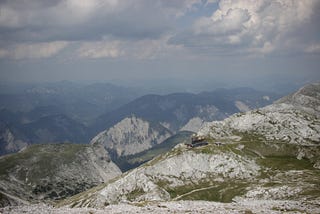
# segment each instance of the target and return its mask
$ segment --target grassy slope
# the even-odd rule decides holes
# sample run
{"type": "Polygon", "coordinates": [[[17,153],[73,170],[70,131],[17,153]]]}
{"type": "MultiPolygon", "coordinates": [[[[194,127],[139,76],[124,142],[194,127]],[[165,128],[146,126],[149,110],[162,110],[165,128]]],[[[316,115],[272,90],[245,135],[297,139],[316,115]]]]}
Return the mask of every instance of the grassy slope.
{"type": "MultiPolygon", "coordinates": [[[[7,177],[10,172],[15,170],[18,166],[21,168],[26,168],[32,176],[27,177],[31,182],[35,182],[39,179],[47,176],[51,176],[55,171],[62,163],[67,164],[73,162],[76,158],[76,154],[82,150],[86,147],[85,145],[73,144],[55,144],[54,146],[50,145],[34,145],[30,146],[25,150],[18,153],[4,156],[0,158],[0,177],[4,179],[7,177]]],[[[18,179],[22,179],[26,177],[25,170],[19,170],[18,179]]]]}

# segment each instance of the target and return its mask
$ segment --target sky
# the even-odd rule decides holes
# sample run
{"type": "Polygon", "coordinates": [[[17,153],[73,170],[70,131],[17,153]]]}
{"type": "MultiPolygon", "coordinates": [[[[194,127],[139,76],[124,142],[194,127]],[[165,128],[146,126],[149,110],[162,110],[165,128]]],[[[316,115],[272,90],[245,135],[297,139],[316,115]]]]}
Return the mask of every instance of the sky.
{"type": "Polygon", "coordinates": [[[287,85],[300,85],[314,81],[320,81],[320,0],[80,0],[0,0],[0,74],[1,82],[35,82],[67,80],[88,82],[103,81],[128,85],[164,87],[175,85],[187,90],[212,88],[221,86],[232,87],[245,86],[266,89],[272,89],[287,85]]]}

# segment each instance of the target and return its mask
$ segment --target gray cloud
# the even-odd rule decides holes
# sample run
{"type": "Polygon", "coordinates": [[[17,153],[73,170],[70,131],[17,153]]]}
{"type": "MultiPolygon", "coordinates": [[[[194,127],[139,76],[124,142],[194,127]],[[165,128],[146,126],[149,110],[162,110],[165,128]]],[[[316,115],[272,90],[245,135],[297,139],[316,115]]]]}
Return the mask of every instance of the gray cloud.
{"type": "Polygon", "coordinates": [[[163,39],[167,34],[175,29],[175,21],[192,8],[195,3],[200,2],[199,0],[173,0],[169,1],[155,0],[128,0],[124,1],[120,0],[33,0],[26,1],[13,0],[9,1],[0,1],[0,58],[26,59],[43,58],[53,56],[71,44],[78,47],[74,53],[70,53],[71,57],[90,58],[115,58],[124,56],[128,57],[132,56],[136,58],[143,56],[149,57],[157,54],[149,54],[153,51],[144,45],[149,45],[155,48],[168,46],[163,39]],[[141,52],[141,54],[134,54],[133,51],[141,52]]]}
{"type": "Polygon", "coordinates": [[[156,0],[152,1],[146,0],[128,0],[124,1],[116,0],[56,0],[54,1],[50,0],[40,1],[42,0],[22,1],[13,0],[11,1],[1,1],[0,6],[1,10],[0,23],[1,40],[28,41],[41,41],[43,42],[55,40],[96,40],[105,36],[122,37],[128,39],[151,38],[155,38],[160,36],[174,26],[172,19],[187,10],[194,2],[189,0],[176,1],[164,1],[156,0]]]}

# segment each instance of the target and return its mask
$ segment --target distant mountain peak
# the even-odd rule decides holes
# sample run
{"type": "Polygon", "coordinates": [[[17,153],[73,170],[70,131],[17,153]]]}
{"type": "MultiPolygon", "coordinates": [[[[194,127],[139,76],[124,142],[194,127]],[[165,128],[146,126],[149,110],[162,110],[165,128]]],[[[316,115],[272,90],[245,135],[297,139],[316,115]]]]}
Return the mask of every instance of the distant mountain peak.
{"type": "Polygon", "coordinates": [[[109,151],[111,150],[117,157],[135,154],[150,148],[155,145],[160,143],[172,135],[170,131],[161,125],[152,123],[137,117],[134,115],[129,116],[131,117],[126,117],[116,124],[108,129],[100,133],[95,137],[91,140],[91,144],[101,144],[105,146],[109,151]]]}

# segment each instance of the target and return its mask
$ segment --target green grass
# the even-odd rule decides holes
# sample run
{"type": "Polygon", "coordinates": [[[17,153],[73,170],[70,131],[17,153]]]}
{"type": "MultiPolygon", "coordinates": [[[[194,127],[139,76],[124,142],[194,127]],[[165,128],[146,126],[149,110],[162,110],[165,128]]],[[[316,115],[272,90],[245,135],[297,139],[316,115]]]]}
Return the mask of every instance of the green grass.
{"type": "Polygon", "coordinates": [[[132,191],[128,194],[126,196],[128,200],[133,201],[139,197],[140,196],[146,193],[145,192],[144,190],[140,188],[136,188],[136,189],[132,191]]]}
{"type": "Polygon", "coordinates": [[[181,198],[181,200],[203,200],[221,202],[225,203],[232,202],[232,199],[237,196],[241,196],[241,195],[245,194],[247,185],[242,183],[232,184],[228,183],[230,184],[224,184],[217,186],[213,187],[209,189],[194,192],[181,198]]]}
{"type": "Polygon", "coordinates": [[[290,170],[300,170],[313,169],[313,167],[312,163],[308,160],[305,159],[299,160],[295,157],[289,156],[269,156],[268,158],[262,159],[258,161],[261,165],[271,169],[274,170],[281,170],[285,171],[290,170]]]}
{"type": "Polygon", "coordinates": [[[246,191],[248,184],[242,181],[236,182],[238,181],[229,181],[224,182],[202,182],[198,184],[190,184],[183,186],[172,188],[165,188],[173,199],[175,198],[179,200],[203,200],[221,202],[231,202],[234,197],[243,195],[246,191]]]}

